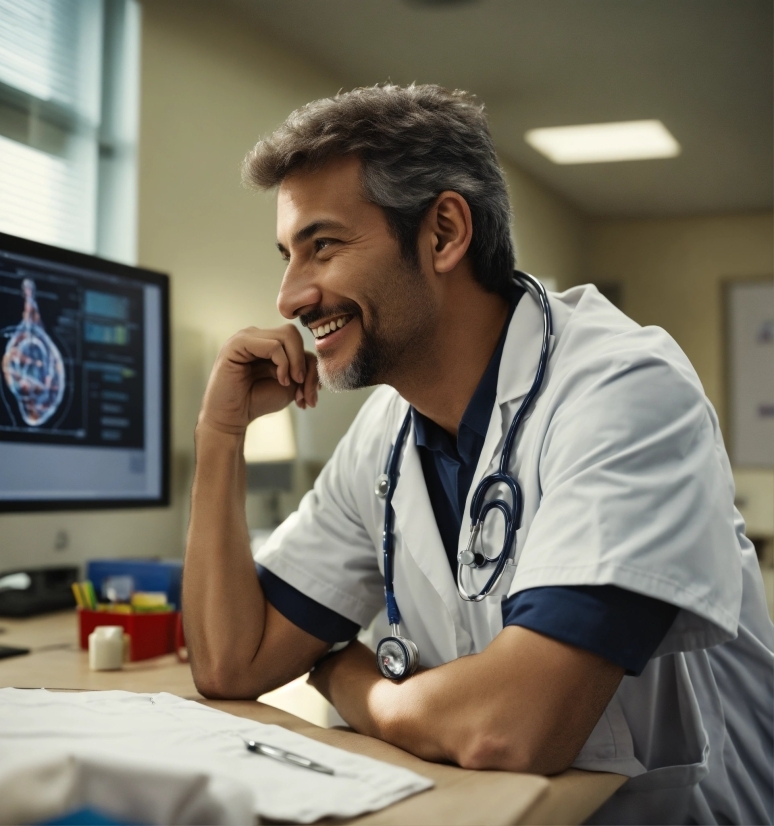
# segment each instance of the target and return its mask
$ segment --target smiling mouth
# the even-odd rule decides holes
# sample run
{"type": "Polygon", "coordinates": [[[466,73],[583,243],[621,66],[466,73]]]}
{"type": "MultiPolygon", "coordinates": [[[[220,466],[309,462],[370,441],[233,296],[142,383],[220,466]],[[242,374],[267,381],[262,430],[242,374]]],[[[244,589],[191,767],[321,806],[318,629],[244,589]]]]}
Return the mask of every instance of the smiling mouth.
{"type": "Polygon", "coordinates": [[[340,329],[350,322],[354,316],[352,315],[342,315],[324,324],[314,327],[308,327],[317,341],[326,337],[340,329]]]}

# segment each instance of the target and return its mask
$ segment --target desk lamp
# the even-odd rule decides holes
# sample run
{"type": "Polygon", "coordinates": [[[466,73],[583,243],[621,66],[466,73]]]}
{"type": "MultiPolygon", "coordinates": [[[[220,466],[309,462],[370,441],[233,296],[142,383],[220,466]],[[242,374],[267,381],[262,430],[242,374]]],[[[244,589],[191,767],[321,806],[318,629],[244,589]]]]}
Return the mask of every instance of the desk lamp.
{"type": "Polygon", "coordinates": [[[289,408],[260,417],[252,422],[247,428],[245,440],[244,453],[247,470],[247,490],[266,493],[271,527],[275,527],[280,524],[279,495],[281,491],[291,491],[293,486],[293,469],[296,456],[296,446],[289,408]]]}

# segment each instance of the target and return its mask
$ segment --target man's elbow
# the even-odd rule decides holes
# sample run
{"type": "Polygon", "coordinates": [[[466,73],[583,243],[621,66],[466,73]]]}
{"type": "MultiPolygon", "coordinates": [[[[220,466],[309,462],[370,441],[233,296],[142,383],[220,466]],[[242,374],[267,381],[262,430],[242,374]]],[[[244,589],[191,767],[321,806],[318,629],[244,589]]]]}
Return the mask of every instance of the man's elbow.
{"type": "Polygon", "coordinates": [[[456,761],[462,768],[478,770],[495,770],[544,775],[558,774],[570,766],[575,756],[564,753],[561,749],[551,748],[549,744],[532,740],[516,733],[493,729],[489,730],[480,729],[471,733],[459,749],[456,761]]]}
{"type": "Polygon", "coordinates": [[[262,692],[259,687],[252,685],[244,679],[244,674],[237,672],[231,667],[212,665],[205,667],[197,667],[192,661],[192,673],[194,684],[198,692],[207,699],[216,700],[255,700],[262,692]]]}

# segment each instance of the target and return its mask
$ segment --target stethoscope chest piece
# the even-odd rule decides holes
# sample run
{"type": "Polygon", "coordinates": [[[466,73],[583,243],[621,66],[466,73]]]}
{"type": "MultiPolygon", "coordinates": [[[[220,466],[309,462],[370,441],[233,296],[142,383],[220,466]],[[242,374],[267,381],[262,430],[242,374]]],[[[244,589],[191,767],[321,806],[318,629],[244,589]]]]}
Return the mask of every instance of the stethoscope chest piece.
{"type": "Polygon", "coordinates": [[[381,639],[378,645],[376,653],[378,667],[383,676],[392,680],[401,680],[414,674],[419,664],[418,648],[414,642],[397,634],[381,639]]]}

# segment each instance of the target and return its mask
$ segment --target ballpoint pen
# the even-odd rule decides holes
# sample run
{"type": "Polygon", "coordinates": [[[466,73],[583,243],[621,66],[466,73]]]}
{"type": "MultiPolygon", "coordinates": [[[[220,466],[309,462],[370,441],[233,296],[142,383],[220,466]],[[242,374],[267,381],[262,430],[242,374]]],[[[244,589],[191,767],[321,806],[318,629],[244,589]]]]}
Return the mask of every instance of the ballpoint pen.
{"type": "Polygon", "coordinates": [[[321,773],[331,775],[335,774],[334,770],[302,756],[274,746],[250,740],[251,741],[245,741],[248,751],[265,756],[278,761],[303,768],[309,769],[321,773]]]}

